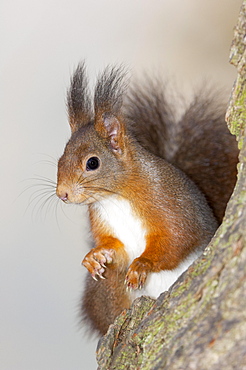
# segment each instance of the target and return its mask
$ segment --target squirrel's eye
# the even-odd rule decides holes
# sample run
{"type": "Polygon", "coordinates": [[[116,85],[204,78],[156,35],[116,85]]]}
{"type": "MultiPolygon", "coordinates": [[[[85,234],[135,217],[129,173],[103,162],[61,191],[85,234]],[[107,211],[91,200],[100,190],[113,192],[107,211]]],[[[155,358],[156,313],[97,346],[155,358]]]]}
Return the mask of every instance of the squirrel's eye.
{"type": "Polygon", "coordinates": [[[95,157],[90,157],[92,158],[89,158],[86,164],[86,169],[87,171],[96,170],[99,166],[99,162],[100,164],[99,158],[95,157]]]}

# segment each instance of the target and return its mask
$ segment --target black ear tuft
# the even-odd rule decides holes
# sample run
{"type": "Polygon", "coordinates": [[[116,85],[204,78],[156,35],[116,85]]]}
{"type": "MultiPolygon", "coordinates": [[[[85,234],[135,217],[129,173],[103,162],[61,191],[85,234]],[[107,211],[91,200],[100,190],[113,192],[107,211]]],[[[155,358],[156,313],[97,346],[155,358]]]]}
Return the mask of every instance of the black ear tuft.
{"type": "Polygon", "coordinates": [[[92,117],[92,111],[90,95],[88,87],[88,83],[85,68],[85,63],[83,62],[78,65],[75,71],[71,80],[71,84],[67,96],[67,103],[69,119],[70,124],[72,132],[74,132],[84,125],[91,121],[92,117]]]}
{"type": "Polygon", "coordinates": [[[104,113],[109,113],[117,115],[121,108],[123,101],[123,92],[124,94],[126,84],[124,82],[125,73],[122,67],[116,68],[111,67],[107,67],[98,79],[95,89],[94,100],[95,118],[102,115],[104,113]]]}

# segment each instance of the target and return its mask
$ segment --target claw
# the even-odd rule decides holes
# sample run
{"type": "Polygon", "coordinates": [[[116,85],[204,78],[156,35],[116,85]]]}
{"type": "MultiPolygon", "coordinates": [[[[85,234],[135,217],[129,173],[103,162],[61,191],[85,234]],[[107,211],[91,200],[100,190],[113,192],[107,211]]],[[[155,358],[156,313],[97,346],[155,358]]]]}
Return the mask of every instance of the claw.
{"type": "Polygon", "coordinates": [[[97,281],[99,280],[93,275],[91,275],[94,280],[97,281]]]}
{"type": "Polygon", "coordinates": [[[129,292],[133,291],[132,290],[132,289],[128,284],[126,287],[126,291],[129,292]]]}

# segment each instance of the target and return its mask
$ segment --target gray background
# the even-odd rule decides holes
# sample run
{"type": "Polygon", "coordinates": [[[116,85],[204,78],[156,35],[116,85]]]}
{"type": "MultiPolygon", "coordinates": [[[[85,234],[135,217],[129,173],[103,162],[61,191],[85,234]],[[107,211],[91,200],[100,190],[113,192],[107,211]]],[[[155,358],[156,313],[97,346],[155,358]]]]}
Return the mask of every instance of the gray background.
{"type": "Polygon", "coordinates": [[[90,1],[24,0],[2,0],[0,4],[0,59],[1,99],[0,172],[1,200],[0,225],[1,229],[0,272],[0,368],[10,370],[47,370],[96,369],[94,355],[96,340],[88,338],[79,322],[79,304],[84,276],[84,268],[79,264],[87,250],[88,229],[86,223],[86,211],[81,207],[63,205],[54,197],[46,204],[42,196],[48,197],[45,184],[37,178],[44,177],[55,180],[56,176],[55,164],[61,153],[70,133],[66,118],[65,97],[70,75],[79,60],[86,58],[92,83],[99,70],[108,64],[123,63],[128,66],[132,74],[141,75],[141,71],[158,72],[175,79],[175,84],[188,94],[195,85],[204,78],[230,91],[236,72],[228,62],[229,50],[241,0],[121,0],[90,1]]]}

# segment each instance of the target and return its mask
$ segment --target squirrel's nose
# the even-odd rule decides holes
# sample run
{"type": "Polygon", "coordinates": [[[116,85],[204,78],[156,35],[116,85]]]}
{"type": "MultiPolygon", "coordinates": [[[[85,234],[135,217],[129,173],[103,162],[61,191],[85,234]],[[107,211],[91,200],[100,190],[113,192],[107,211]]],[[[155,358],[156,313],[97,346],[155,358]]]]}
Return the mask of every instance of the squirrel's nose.
{"type": "Polygon", "coordinates": [[[68,193],[65,189],[64,190],[62,186],[57,186],[56,193],[57,195],[62,201],[67,202],[69,201],[69,197],[68,193]]]}
{"type": "Polygon", "coordinates": [[[68,195],[69,194],[65,193],[64,194],[59,196],[60,199],[65,202],[68,201],[68,195]]]}

